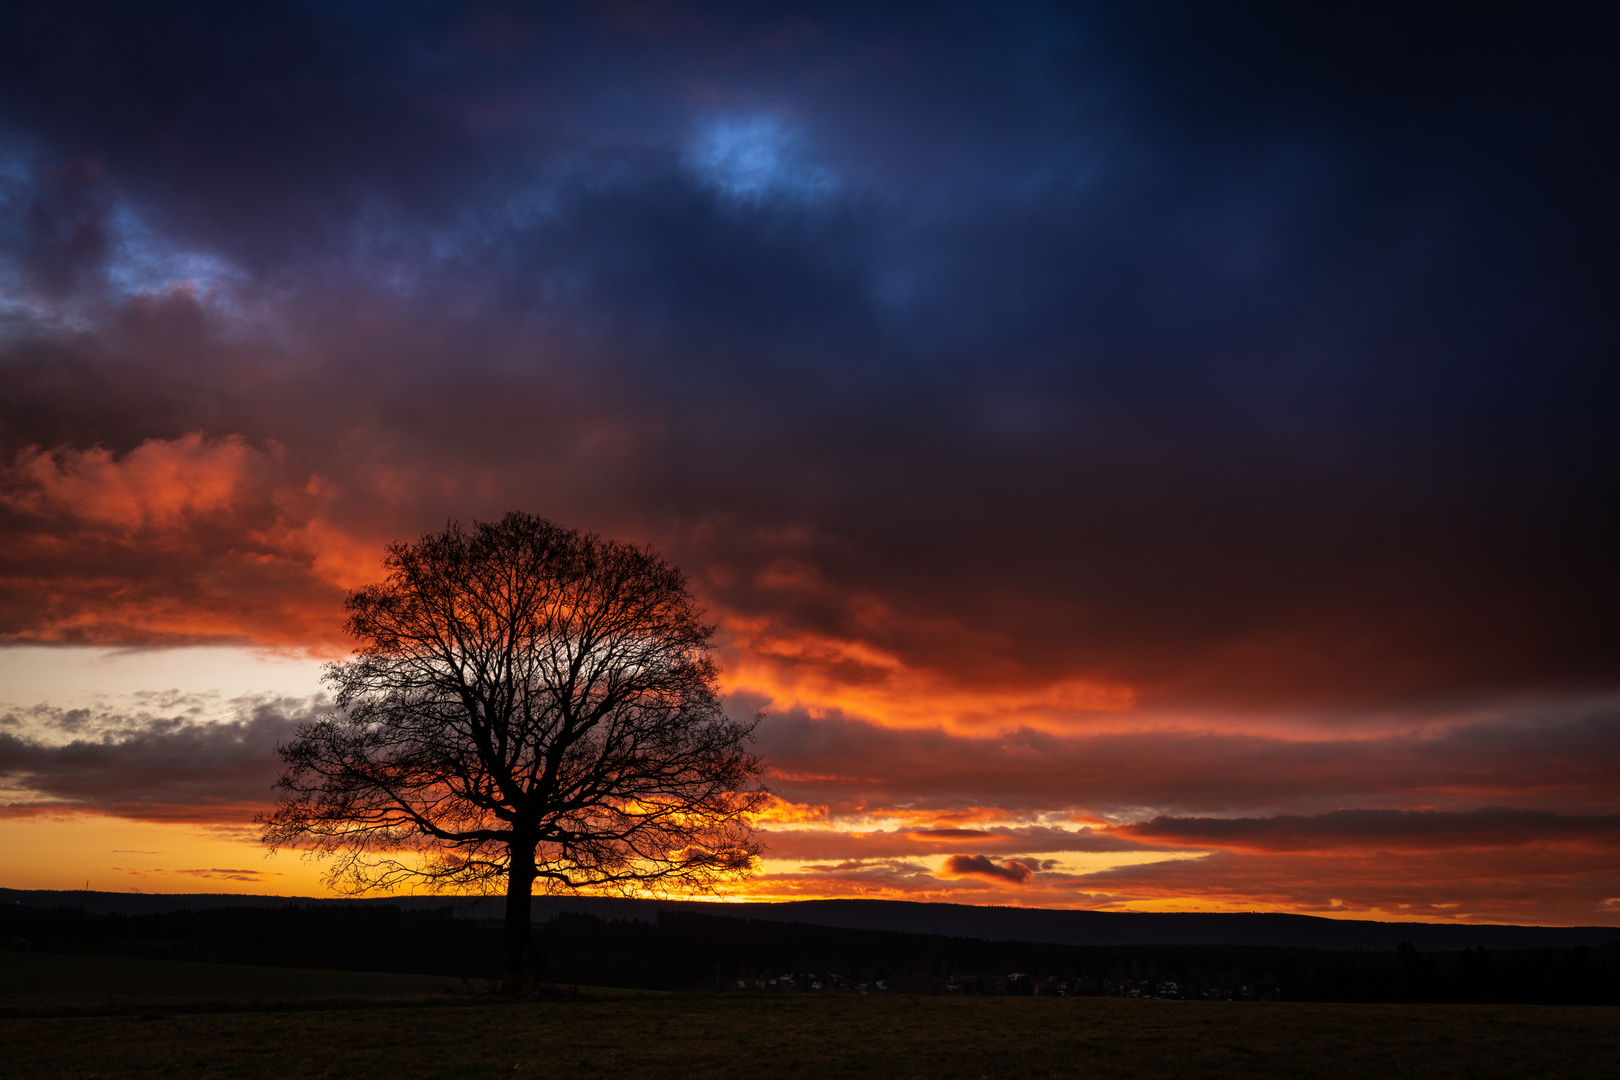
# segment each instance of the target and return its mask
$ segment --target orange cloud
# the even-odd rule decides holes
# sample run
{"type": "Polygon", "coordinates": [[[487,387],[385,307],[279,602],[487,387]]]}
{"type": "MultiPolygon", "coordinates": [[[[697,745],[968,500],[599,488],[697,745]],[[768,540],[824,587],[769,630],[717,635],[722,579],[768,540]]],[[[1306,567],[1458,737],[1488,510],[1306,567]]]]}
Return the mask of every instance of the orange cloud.
{"type": "Polygon", "coordinates": [[[771,795],[761,808],[753,816],[756,825],[767,827],[772,826],[818,823],[826,822],[830,815],[827,805],[811,805],[797,804],[771,795]]]}
{"type": "Polygon", "coordinates": [[[1128,685],[1085,678],[1064,678],[1031,684],[1026,680],[968,683],[944,671],[910,665],[898,654],[861,639],[782,629],[768,620],[730,616],[723,623],[730,655],[724,677],[729,690],[766,696],[776,708],[802,707],[814,715],[840,713],[895,727],[923,727],[978,732],[1020,728],[1066,732],[1100,714],[1122,713],[1136,704],[1136,692],[1128,685]]]}
{"type": "Polygon", "coordinates": [[[375,574],[381,544],[352,536],[322,518],[335,493],[317,473],[298,474],[274,441],[258,449],[236,435],[214,440],[195,432],[172,440],[150,439],[121,456],[99,446],[84,450],[25,448],[0,475],[0,511],[6,512],[7,544],[0,563],[5,599],[0,602],[0,641],[171,644],[225,641],[321,649],[337,644],[343,590],[375,574]]]}
{"type": "Polygon", "coordinates": [[[281,452],[274,443],[265,452],[252,449],[238,435],[211,442],[196,432],[174,440],[149,439],[120,459],[104,448],[43,450],[36,446],[21,450],[7,476],[6,504],[40,516],[64,516],[129,534],[143,533],[149,541],[160,541],[188,519],[231,512],[250,483],[274,465],[281,452]]]}

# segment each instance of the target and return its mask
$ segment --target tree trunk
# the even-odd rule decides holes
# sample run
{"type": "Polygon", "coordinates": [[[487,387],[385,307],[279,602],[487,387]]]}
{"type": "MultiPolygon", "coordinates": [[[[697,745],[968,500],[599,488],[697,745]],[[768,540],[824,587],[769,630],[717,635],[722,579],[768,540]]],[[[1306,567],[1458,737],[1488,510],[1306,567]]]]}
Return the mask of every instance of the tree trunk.
{"type": "Polygon", "coordinates": [[[533,981],[529,961],[532,941],[531,916],[531,893],[536,874],[532,844],[526,848],[516,842],[511,849],[504,927],[504,953],[502,993],[518,994],[533,987],[533,981]]]}

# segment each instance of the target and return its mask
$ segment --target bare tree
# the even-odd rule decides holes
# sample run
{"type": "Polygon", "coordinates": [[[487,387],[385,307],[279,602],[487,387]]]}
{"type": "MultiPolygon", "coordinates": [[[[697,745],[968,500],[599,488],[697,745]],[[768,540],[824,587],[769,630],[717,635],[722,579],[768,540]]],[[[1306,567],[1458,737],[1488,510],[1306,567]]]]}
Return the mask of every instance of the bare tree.
{"type": "Polygon", "coordinates": [[[761,762],[746,749],[756,723],[730,721],[719,704],[710,635],[681,573],[651,550],[581,534],[532,515],[511,513],[497,523],[449,524],[443,532],[388,547],[385,581],[349,593],[347,630],[362,643],[350,661],[329,665],[324,677],[337,693],[334,714],[299,728],[293,741],[278,748],[286,767],[276,810],[258,819],[270,848],[299,847],[332,860],[327,880],[353,893],[415,884],[441,890],[493,892],[505,885],[504,988],[515,992],[527,978],[532,890],[602,888],[626,891],[709,888],[725,877],[747,872],[759,850],[749,819],[765,797],[757,782],[761,762]]]}

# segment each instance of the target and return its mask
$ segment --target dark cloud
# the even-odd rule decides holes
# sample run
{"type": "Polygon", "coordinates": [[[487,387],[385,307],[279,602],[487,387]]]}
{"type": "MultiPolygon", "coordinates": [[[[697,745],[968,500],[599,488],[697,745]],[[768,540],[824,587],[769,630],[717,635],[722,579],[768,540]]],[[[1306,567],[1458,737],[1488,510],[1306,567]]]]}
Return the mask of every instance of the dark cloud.
{"type": "Polygon", "coordinates": [[[942,872],[945,876],[978,877],[1024,886],[1034,880],[1036,870],[1022,861],[1008,860],[998,864],[983,855],[953,855],[946,859],[942,872]]]}
{"type": "Polygon", "coordinates": [[[675,7],[658,36],[583,12],[452,6],[383,18],[286,6],[242,14],[194,5],[117,6],[68,18],[45,6],[14,9],[1,93],[34,206],[92,159],[130,217],[110,240],[77,242],[89,208],[39,217],[35,247],[95,260],[138,298],[173,278],[203,282],[202,318],[164,322],[165,347],[145,351],[152,317],[110,307],[88,334],[29,321],[4,362],[21,390],[4,424],[12,445],[127,447],[192,431],[280,440],[355,503],[379,503],[368,465],[419,477],[382,515],[406,531],[518,503],[657,540],[706,578],[723,610],[875,644],[915,666],[992,684],[1090,675],[1132,683],[1151,700],[1184,705],[1377,704],[1613,685],[1615,515],[1590,495],[1615,479],[1606,281],[1613,281],[1599,132],[1614,102],[1584,14],[1483,20],[1458,39],[1395,7],[1365,23],[1261,7],[1137,18],[1083,7],[859,15],[810,7],[721,14],[675,7]],[[760,588],[783,559],[815,568],[815,588],[760,588]],[[1387,19],[1429,46],[1394,49],[1370,29],[1387,19]],[[1232,41],[1228,62],[1188,43],[1232,41]],[[866,618],[856,596],[907,618],[866,618]]]}
{"type": "Polygon", "coordinates": [[[966,838],[976,847],[999,853],[1011,849],[1036,852],[1116,853],[1156,850],[1161,842],[1151,837],[1120,836],[1084,828],[1071,829],[1043,826],[1008,826],[990,830],[883,830],[833,831],[827,828],[795,829],[771,825],[761,833],[769,859],[823,861],[845,855],[862,860],[935,855],[960,848],[966,838]]]}
{"type": "Polygon", "coordinates": [[[8,797],[3,812],[10,815],[69,812],[89,812],[153,821],[181,821],[243,825],[274,801],[272,787],[280,771],[275,745],[291,738],[298,723],[310,721],[318,704],[288,699],[245,699],[231,703],[224,718],[199,718],[197,709],[180,709],[166,715],[93,713],[89,710],[32,709],[22,721],[29,734],[0,733],[0,779],[8,797]]]}
{"type": "Polygon", "coordinates": [[[279,873],[260,870],[221,868],[206,868],[171,871],[169,872],[208,879],[250,882],[266,882],[285,875],[279,873]]]}
{"type": "Polygon", "coordinates": [[[1267,818],[1175,818],[1163,816],[1119,830],[1128,835],[1152,841],[1243,850],[1291,851],[1370,847],[1416,849],[1518,846],[1570,842],[1613,848],[1620,845],[1620,815],[1562,815],[1545,811],[1493,807],[1468,812],[1396,810],[1338,810],[1314,816],[1285,815],[1267,818]]]}
{"type": "Polygon", "coordinates": [[[823,874],[847,874],[853,872],[873,870],[886,870],[898,875],[914,875],[926,873],[926,867],[920,864],[891,859],[878,860],[860,859],[848,859],[835,864],[807,864],[799,869],[805,872],[823,874]]]}
{"type": "Polygon", "coordinates": [[[18,642],[242,642],[340,652],[341,592],[373,575],[383,542],[516,507],[660,548],[687,570],[720,626],[730,687],[774,709],[760,739],[785,797],[811,805],[911,807],[919,827],[976,828],[947,810],[1309,816],[1338,806],[1611,813],[1620,622],[1616,345],[1615,13],[1603,4],[1469,10],[1407,5],[647,5],[227,6],[168,2],[6,5],[0,19],[0,636],[18,642]]]}
{"type": "Polygon", "coordinates": [[[1342,721],[1249,726],[1233,718],[1217,730],[1116,722],[1093,734],[1077,722],[1067,734],[1027,730],[974,736],[931,729],[901,730],[835,717],[815,719],[793,711],[770,716],[759,731],[760,750],[772,766],[772,789],[794,802],[854,812],[863,808],[908,807],[915,813],[943,816],[963,807],[998,807],[1021,814],[1085,809],[1092,813],[1138,818],[1147,806],[1175,813],[1319,813],[1348,805],[1419,805],[1468,811],[1503,803],[1574,814],[1611,814],[1617,810],[1612,776],[1620,764],[1619,720],[1610,701],[1576,708],[1527,711],[1526,715],[1345,735],[1342,721]]]}
{"type": "Polygon", "coordinates": [[[94,286],[84,279],[86,271],[98,270],[106,258],[115,194],[106,188],[102,163],[94,157],[61,162],[43,177],[25,206],[10,207],[21,226],[17,253],[26,272],[48,296],[61,297],[71,293],[76,287],[94,286]]]}
{"type": "Polygon", "coordinates": [[[1119,903],[1196,899],[1204,906],[1239,910],[1285,910],[1358,917],[1574,925],[1608,925],[1614,921],[1613,906],[1606,902],[1620,891],[1620,878],[1611,849],[1554,846],[1499,849],[1402,850],[1253,853],[1218,852],[1208,856],[1121,867],[1076,876],[1067,886],[1093,894],[1111,895],[1119,903]]]}

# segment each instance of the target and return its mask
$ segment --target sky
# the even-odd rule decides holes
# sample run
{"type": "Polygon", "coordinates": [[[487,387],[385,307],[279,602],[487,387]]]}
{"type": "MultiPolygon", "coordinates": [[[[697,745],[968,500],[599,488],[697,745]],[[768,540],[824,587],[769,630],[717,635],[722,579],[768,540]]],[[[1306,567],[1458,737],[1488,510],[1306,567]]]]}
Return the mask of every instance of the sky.
{"type": "Polygon", "coordinates": [[[755,742],[776,800],[759,822],[768,852],[737,898],[871,897],[1116,910],[1286,911],[1354,918],[1620,925],[1620,437],[1616,8],[1608,4],[1334,3],[659,4],[355,3],[8,3],[0,12],[0,844],[7,887],[324,894],[318,863],[262,850],[251,819],[273,801],[277,744],[325,708],[320,665],[345,656],[344,591],[380,579],[384,544],[515,509],[658,550],[684,570],[713,622],[728,709],[765,715],[755,742]]]}

